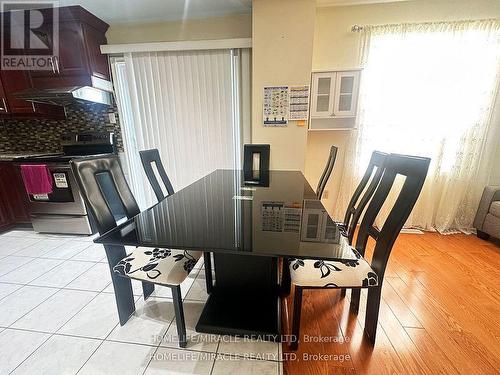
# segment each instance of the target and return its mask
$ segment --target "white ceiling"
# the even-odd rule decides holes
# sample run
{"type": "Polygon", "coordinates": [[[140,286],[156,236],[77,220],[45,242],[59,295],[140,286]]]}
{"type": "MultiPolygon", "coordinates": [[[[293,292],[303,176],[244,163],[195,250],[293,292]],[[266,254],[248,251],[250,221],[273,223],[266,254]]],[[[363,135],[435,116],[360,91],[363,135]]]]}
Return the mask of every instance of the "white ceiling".
{"type": "Polygon", "coordinates": [[[316,4],[321,7],[324,6],[332,6],[355,5],[368,4],[381,3],[401,2],[404,1],[412,1],[410,0],[316,0],[316,4]]]}
{"type": "Polygon", "coordinates": [[[229,14],[242,14],[251,13],[251,0],[59,0],[59,6],[80,5],[98,17],[111,24],[118,23],[168,21],[195,18],[204,18],[228,15],[229,14]]]}
{"type": "MultiPolygon", "coordinates": [[[[252,9],[252,0],[59,0],[60,6],[81,5],[89,11],[110,24],[117,23],[151,22],[160,21],[169,21],[186,19],[216,17],[231,14],[250,14],[252,9]]],[[[393,2],[409,0],[316,0],[317,6],[356,5],[360,4],[393,2]]]]}

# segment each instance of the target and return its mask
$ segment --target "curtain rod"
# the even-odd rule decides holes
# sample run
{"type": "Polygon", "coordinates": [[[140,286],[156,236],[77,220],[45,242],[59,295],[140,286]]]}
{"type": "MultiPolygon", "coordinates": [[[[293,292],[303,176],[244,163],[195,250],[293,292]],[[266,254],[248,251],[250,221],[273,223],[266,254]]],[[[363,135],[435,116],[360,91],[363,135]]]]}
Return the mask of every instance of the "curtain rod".
{"type": "MultiPolygon", "coordinates": [[[[487,19],[477,19],[465,20],[443,21],[418,22],[403,23],[399,24],[387,24],[382,26],[385,26],[410,25],[417,24],[429,25],[450,24],[470,23],[481,22],[499,22],[499,20],[494,18],[489,18],[487,19]]],[[[371,25],[360,25],[356,24],[351,27],[351,32],[362,32],[368,26],[373,26],[371,25]]]]}

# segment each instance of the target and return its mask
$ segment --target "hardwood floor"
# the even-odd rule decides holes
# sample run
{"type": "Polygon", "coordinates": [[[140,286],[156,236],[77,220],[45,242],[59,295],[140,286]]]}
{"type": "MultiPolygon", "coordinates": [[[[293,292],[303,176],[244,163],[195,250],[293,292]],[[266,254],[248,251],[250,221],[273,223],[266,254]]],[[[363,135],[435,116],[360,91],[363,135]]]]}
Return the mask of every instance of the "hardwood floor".
{"type": "MultiPolygon", "coordinates": [[[[423,235],[403,234],[399,236],[390,258],[384,282],[376,343],[373,348],[363,336],[364,315],[366,292],[362,293],[360,310],[357,316],[349,311],[349,290],[345,299],[341,299],[339,290],[305,290],[303,294],[301,341],[298,351],[292,352],[284,345],[286,360],[284,368],[286,374],[500,374],[500,245],[481,240],[472,235],[453,235],[443,236],[432,232],[423,235]],[[314,339],[319,337],[332,342],[306,342],[307,338],[314,339]]],[[[291,293],[287,306],[290,312],[291,293]]],[[[283,325],[287,324],[284,313],[283,325]]]]}

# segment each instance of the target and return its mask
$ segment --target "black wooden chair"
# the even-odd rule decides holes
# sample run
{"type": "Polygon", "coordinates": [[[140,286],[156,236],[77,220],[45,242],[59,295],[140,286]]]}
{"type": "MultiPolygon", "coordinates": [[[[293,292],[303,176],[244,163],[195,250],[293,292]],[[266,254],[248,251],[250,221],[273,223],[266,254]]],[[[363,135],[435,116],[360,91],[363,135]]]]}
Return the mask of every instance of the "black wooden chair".
{"type": "MultiPolygon", "coordinates": [[[[378,151],[374,151],[370,159],[369,164],[348,205],[343,223],[336,223],[347,238],[350,246],[352,243],[356,227],[363,212],[368,202],[369,202],[379,183],[383,173],[385,160],[388,154],[378,151]],[[364,191],[363,197],[361,196],[364,191]]],[[[282,272],[282,290],[284,295],[289,294],[290,290],[290,278],[287,260],[284,258],[282,272]]],[[[341,289],[341,297],[345,297],[346,289],[341,289]]]]}
{"type": "Polygon", "coordinates": [[[290,265],[291,282],[294,286],[294,293],[292,331],[293,340],[291,344],[292,349],[297,349],[300,331],[300,322],[302,302],[302,293],[304,289],[341,288],[353,289],[351,307],[357,312],[359,305],[360,288],[368,288],[368,295],[365,320],[365,333],[371,341],[375,342],[381,293],[385,270],[392,248],[420,193],[429,167],[430,159],[403,155],[392,154],[386,158],[383,175],[369,204],[360,226],[355,246],[352,250],[356,256],[357,261],[339,261],[303,260],[297,259],[292,261],[290,265]],[[387,197],[393,185],[397,175],[403,175],[405,179],[399,194],[381,230],[377,229],[374,225],[375,220],[387,197]],[[372,237],[376,243],[370,265],[363,257],[365,253],[368,237],[372,237]]]}
{"type": "MultiPolygon", "coordinates": [[[[174,190],[163,165],[158,149],[150,149],[148,150],[139,151],[140,156],[144,171],[156,196],[157,200],[159,202],[166,198],[158,180],[154,172],[153,165],[154,163],[164,186],[169,196],[174,194],[174,190]]],[[[211,257],[209,252],[204,252],[205,277],[206,283],[207,293],[211,294],[213,287],[212,269],[211,262],[211,257]]]]}
{"type": "Polygon", "coordinates": [[[318,183],[316,193],[317,196],[321,201],[324,190],[329,179],[335,163],[338,149],[336,146],[331,146],[329,156],[323,172],[318,183]]]}
{"type": "Polygon", "coordinates": [[[147,150],[139,151],[140,156],[144,171],[155,194],[158,202],[162,200],[166,197],[163,192],[154,172],[153,167],[153,163],[155,164],[161,179],[169,196],[170,195],[174,194],[174,190],[162,163],[158,149],[151,149],[147,150]]]}
{"type": "MultiPolygon", "coordinates": [[[[328,159],[324,169],[317,186],[316,195],[320,201],[321,198],[334,166],[338,149],[337,147],[332,145],[330,151],[328,159]]],[[[288,270],[289,266],[290,258],[281,258],[281,291],[282,295],[286,295],[290,293],[290,275],[288,270]]],[[[342,294],[345,295],[345,292],[342,294]]]]}
{"type": "MultiPolygon", "coordinates": [[[[112,277],[120,320],[120,324],[124,325],[135,308],[130,278],[142,281],[145,300],[154,290],[154,284],[171,287],[180,346],[185,348],[187,341],[180,284],[185,280],[201,256],[201,252],[191,251],[138,247],[127,254],[124,246],[112,246],[104,245],[112,277]]],[[[94,157],[79,159],[71,161],[72,168],[88,209],[95,220],[98,230],[101,235],[116,227],[117,223],[108,203],[108,197],[112,195],[121,202],[127,218],[131,218],[139,214],[140,210],[127,183],[116,154],[104,157],[94,157]]]]}
{"type": "MultiPolygon", "coordinates": [[[[347,207],[344,220],[340,225],[348,239],[349,244],[352,244],[356,227],[367,204],[370,200],[378,185],[384,171],[384,165],[387,154],[379,151],[374,151],[370,159],[368,166],[347,207]],[[362,198],[360,199],[362,192],[365,191],[362,198]]],[[[341,297],[344,297],[346,293],[346,289],[341,289],[341,297]]]]}
{"type": "Polygon", "coordinates": [[[368,202],[369,202],[379,183],[385,168],[384,165],[386,158],[388,154],[378,151],[374,151],[370,159],[368,166],[349,203],[347,207],[343,223],[342,224],[346,235],[350,244],[352,243],[355,230],[361,216],[368,202]],[[361,194],[365,191],[365,192],[360,201],[361,194]]]}

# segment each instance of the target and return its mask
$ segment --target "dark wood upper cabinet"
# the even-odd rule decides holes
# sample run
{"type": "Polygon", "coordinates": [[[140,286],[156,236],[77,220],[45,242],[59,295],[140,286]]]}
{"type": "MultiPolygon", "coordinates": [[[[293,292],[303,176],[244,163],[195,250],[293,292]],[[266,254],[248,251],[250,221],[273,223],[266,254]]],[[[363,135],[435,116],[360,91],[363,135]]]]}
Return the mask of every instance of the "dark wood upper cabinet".
{"type": "Polygon", "coordinates": [[[59,45],[58,56],[53,58],[53,70],[35,71],[31,72],[34,87],[41,89],[85,85],[98,86],[97,80],[105,80],[104,85],[110,86],[110,75],[107,55],[100,53],[100,45],[108,43],[104,34],[110,26],[80,6],[59,7],[59,31],[58,35],[59,45]]]}
{"type": "MultiPolygon", "coordinates": [[[[43,89],[65,88],[75,86],[91,86],[111,91],[110,73],[107,56],[100,53],[100,45],[108,43],[104,34],[110,26],[80,6],[59,7],[59,15],[58,32],[55,39],[52,34],[53,14],[51,9],[40,10],[48,22],[34,31],[39,38],[49,44],[54,40],[58,41],[58,54],[51,59],[51,69],[26,71],[0,70],[0,118],[52,118],[59,119],[65,117],[64,107],[30,102],[16,98],[15,94],[30,88],[43,89]]],[[[15,33],[23,33],[21,29],[15,33]]]]}
{"type": "Polygon", "coordinates": [[[1,70],[0,73],[0,80],[3,92],[0,92],[0,113],[4,119],[6,116],[16,118],[34,118],[41,117],[59,119],[65,117],[64,107],[45,104],[33,103],[25,100],[17,99],[14,94],[32,87],[31,79],[28,71],[1,70]],[[5,112],[1,110],[2,106],[6,108],[5,112]]]}
{"type": "Polygon", "coordinates": [[[2,82],[4,89],[7,102],[10,109],[10,113],[29,113],[33,112],[33,108],[32,103],[28,102],[24,100],[20,100],[14,97],[12,94],[18,92],[30,87],[31,85],[27,72],[23,71],[0,71],[0,78],[2,82]]]}
{"type": "Polygon", "coordinates": [[[84,30],[84,37],[89,61],[89,65],[91,68],[93,76],[109,81],[110,79],[109,65],[107,56],[101,53],[100,48],[101,45],[107,44],[107,40],[104,33],[94,28],[84,24],[83,32],[84,30]]]}
{"type": "Polygon", "coordinates": [[[61,22],[59,30],[59,57],[56,61],[56,70],[58,75],[67,76],[74,76],[91,74],[91,70],[88,62],[83,30],[83,24],[76,22],[61,22]]]}

